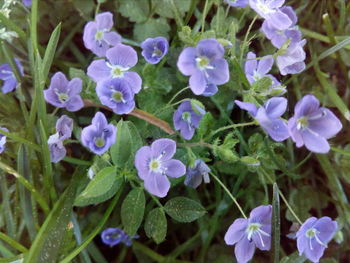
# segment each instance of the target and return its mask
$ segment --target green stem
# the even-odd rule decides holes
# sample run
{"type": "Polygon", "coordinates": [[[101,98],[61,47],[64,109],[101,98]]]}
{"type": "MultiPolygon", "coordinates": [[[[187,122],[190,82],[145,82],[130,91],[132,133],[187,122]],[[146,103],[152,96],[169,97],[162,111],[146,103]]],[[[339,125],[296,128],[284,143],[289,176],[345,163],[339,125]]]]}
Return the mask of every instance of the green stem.
{"type": "Polygon", "coordinates": [[[208,6],[208,4],[209,0],[206,0],[205,3],[202,16],[202,22],[201,33],[203,33],[205,28],[205,20],[207,12],[208,6]]]}
{"type": "Polygon", "coordinates": [[[182,148],[189,147],[202,147],[213,148],[213,145],[209,144],[210,143],[201,142],[197,142],[195,143],[177,143],[178,148],[179,147],[184,147],[182,148]]]}
{"type": "Polygon", "coordinates": [[[244,123],[234,124],[227,126],[222,127],[218,129],[210,134],[209,138],[213,137],[214,135],[220,132],[225,130],[230,129],[241,127],[249,126],[254,125],[256,125],[256,121],[251,121],[253,122],[244,123]]]}
{"type": "Polygon", "coordinates": [[[39,146],[34,143],[20,137],[15,135],[15,134],[9,132],[3,131],[5,130],[0,129],[0,134],[2,134],[11,139],[17,142],[22,143],[27,145],[36,151],[41,152],[41,150],[40,146],[39,146]]]}
{"type": "Polygon", "coordinates": [[[45,200],[40,194],[29,181],[19,174],[19,173],[9,166],[7,164],[0,162],[0,169],[1,169],[6,172],[13,175],[19,182],[20,183],[32,193],[34,198],[42,208],[46,215],[49,213],[49,208],[45,200]]]}
{"type": "Polygon", "coordinates": [[[78,165],[89,166],[90,166],[93,164],[89,161],[83,160],[67,156],[65,157],[64,157],[63,161],[67,161],[66,162],[78,165]]]}
{"type": "Polygon", "coordinates": [[[242,208],[239,204],[236,199],[231,193],[228,189],[217,176],[212,173],[209,174],[220,184],[220,185],[233,201],[237,207],[244,218],[247,219],[247,217],[244,212],[242,208]]]}
{"type": "Polygon", "coordinates": [[[240,52],[241,52],[240,57],[239,63],[240,62],[244,59],[243,58],[244,52],[248,42],[247,43],[248,36],[255,22],[258,17],[257,15],[256,15],[250,24],[244,38],[244,40],[242,44],[240,52]]]}
{"type": "Polygon", "coordinates": [[[339,148],[333,147],[331,147],[332,152],[333,151],[349,157],[350,157],[350,152],[344,150],[339,148]]]}
{"type": "Polygon", "coordinates": [[[118,201],[123,188],[121,185],[120,189],[115,196],[109,205],[106,211],[106,212],[100,220],[97,226],[96,227],[89,235],[80,246],[79,246],[74,250],[66,257],[62,260],[61,259],[60,263],[70,263],[80,252],[86,248],[95,237],[98,233],[99,234],[103,227],[107,221],[110,215],[114,209],[118,201]]]}
{"type": "Polygon", "coordinates": [[[178,92],[171,98],[167,104],[168,105],[169,105],[174,101],[176,97],[180,95],[180,94],[191,87],[188,86],[182,89],[178,92]]]}
{"type": "Polygon", "coordinates": [[[179,28],[182,28],[183,24],[183,22],[178,9],[174,2],[174,0],[171,0],[171,3],[173,11],[175,16],[175,20],[179,28]]]}
{"type": "Polygon", "coordinates": [[[23,253],[29,252],[27,248],[23,246],[15,240],[12,238],[1,232],[0,233],[0,239],[4,241],[10,245],[10,246],[23,253]]]}
{"type": "Polygon", "coordinates": [[[163,206],[157,198],[151,194],[150,195],[151,197],[154,201],[159,207],[159,208],[164,209],[164,207],[163,206]]]}

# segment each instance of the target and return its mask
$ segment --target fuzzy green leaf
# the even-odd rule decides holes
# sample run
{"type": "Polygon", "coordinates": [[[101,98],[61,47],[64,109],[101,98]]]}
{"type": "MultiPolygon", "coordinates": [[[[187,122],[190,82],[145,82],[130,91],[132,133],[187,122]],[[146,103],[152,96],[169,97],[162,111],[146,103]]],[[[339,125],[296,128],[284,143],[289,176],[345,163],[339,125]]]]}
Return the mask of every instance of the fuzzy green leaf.
{"type": "Polygon", "coordinates": [[[171,29],[166,19],[162,18],[156,18],[158,19],[151,18],[147,20],[147,22],[140,24],[136,24],[134,27],[134,38],[138,41],[142,41],[150,37],[165,36],[163,37],[169,38],[168,33],[171,29]]]}
{"type": "Polygon", "coordinates": [[[132,0],[120,0],[119,2],[118,0],[119,7],[118,5],[118,10],[124,17],[128,17],[130,21],[138,23],[143,22],[147,19],[150,10],[149,9],[149,5],[148,1],[132,0]]]}
{"type": "Polygon", "coordinates": [[[148,237],[153,239],[157,244],[161,243],[165,239],[167,231],[167,222],[166,217],[163,210],[160,208],[156,208],[152,210],[148,213],[148,214],[145,221],[145,230],[146,234],[148,237]]]}
{"type": "Polygon", "coordinates": [[[171,217],[177,221],[182,222],[191,222],[203,216],[206,212],[205,208],[202,205],[195,201],[191,199],[184,197],[175,197],[166,203],[164,208],[166,213],[171,217]]]}

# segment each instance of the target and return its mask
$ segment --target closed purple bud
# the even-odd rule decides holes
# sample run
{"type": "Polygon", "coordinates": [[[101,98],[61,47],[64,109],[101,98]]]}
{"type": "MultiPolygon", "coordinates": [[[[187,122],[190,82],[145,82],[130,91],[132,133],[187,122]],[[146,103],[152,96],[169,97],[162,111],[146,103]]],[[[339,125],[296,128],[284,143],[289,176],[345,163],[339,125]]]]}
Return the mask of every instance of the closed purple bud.
{"type": "Polygon", "coordinates": [[[121,36],[115,32],[111,32],[113,25],[113,14],[109,12],[99,13],[95,18],[95,21],[91,21],[86,24],[84,28],[83,39],[85,47],[90,50],[95,54],[100,57],[106,56],[106,51],[111,47],[121,42],[121,36]]]}
{"type": "Polygon", "coordinates": [[[80,110],[84,106],[83,101],[79,93],[82,91],[82,80],[79,78],[73,78],[72,80],[68,81],[65,75],[61,72],[57,72],[52,76],[50,85],[48,89],[44,90],[44,96],[46,101],[56,107],[61,108],[66,108],[68,111],[73,112],[80,110]]]}
{"type": "Polygon", "coordinates": [[[198,128],[200,121],[205,113],[205,111],[203,112],[202,113],[195,108],[192,107],[201,107],[198,105],[192,105],[190,101],[183,101],[173,115],[173,120],[174,126],[176,130],[180,130],[181,135],[184,139],[189,140],[193,137],[196,128],[198,128]]]}
{"type": "Polygon", "coordinates": [[[252,259],[256,248],[267,251],[270,250],[271,244],[271,231],[272,209],[271,205],[257,207],[252,210],[248,219],[240,218],[236,219],[230,227],[226,233],[224,238],[227,245],[235,245],[235,256],[238,263],[246,263],[252,259]]]}
{"type": "Polygon", "coordinates": [[[336,232],[338,228],[337,222],[328,217],[323,217],[318,219],[314,217],[311,217],[304,222],[299,230],[296,234],[297,240],[297,246],[300,256],[303,255],[311,261],[317,263],[323,255],[328,243],[330,242],[336,232]]]}
{"type": "MultiPolygon", "coordinates": [[[[5,94],[14,90],[18,87],[19,83],[17,81],[12,69],[10,65],[6,63],[7,64],[4,64],[0,65],[0,80],[4,81],[3,82],[2,88],[2,93],[4,93],[5,94]]],[[[20,59],[15,59],[15,63],[21,76],[25,75],[24,74],[23,66],[21,64],[19,60],[20,59]]]]}
{"type": "Polygon", "coordinates": [[[262,18],[264,18],[267,23],[272,26],[279,30],[284,30],[288,28],[292,25],[293,22],[288,15],[283,12],[280,8],[283,4],[284,4],[285,0],[249,0],[249,4],[251,8],[255,10],[262,18]]]}
{"type": "Polygon", "coordinates": [[[162,37],[157,37],[155,38],[148,38],[144,41],[141,44],[142,51],[142,55],[148,63],[153,64],[157,64],[168,52],[169,44],[166,38],[162,37]]]}
{"type": "Polygon", "coordinates": [[[181,73],[186,76],[190,76],[189,85],[194,94],[198,95],[211,96],[217,92],[217,85],[221,85],[227,83],[229,80],[229,73],[228,64],[224,58],[224,48],[216,39],[210,38],[212,39],[204,39],[198,42],[197,47],[186,47],[181,53],[178,59],[177,65],[181,73]]]}
{"type": "Polygon", "coordinates": [[[154,141],[151,146],[144,146],[139,149],[136,154],[135,159],[135,166],[138,172],[138,176],[144,181],[144,186],[147,191],[152,194],[161,198],[166,196],[170,188],[170,182],[168,177],[176,178],[180,177],[184,175],[186,171],[186,167],[181,161],[173,159],[172,158],[176,151],[176,142],[170,139],[159,139],[154,141]]]}
{"type": "Polygon", "coordinates": [[[189,167],[187,169],[186,174],[186,178],[184,182],[184,184],[193,188],[196,188],[202,183],[203,179],[205,183],[210,183],[209,173],[211,170],[206,164],[204,161],[200,160],[196,160],[193,168],[189,167]]]}
{"type": "Polygon", "coordinates": [[[110,147],[110,146],[114,144],[116,140],[116,136],[117,128],[112,124],[108,124],[106,119],[103,113],[97,112],[92,120],[92,124],[86,127],[82,130],[81,137],[82,144],[96,154],[101,155],[107,151],[110,147]]]}
{"type": "Polygon", "coordinates": [[[56,125],[56,131],[58,132],[60,140],[64,140],[70,138],[72,134],[73,126],[73,119],[72,119],[65,115],[63,115],[57,120],[56,125]]]}
{"type": "Polygon", "coordinates": [[[283,141],[289,137],[288,127],[285,121],[281,117],[286,110],[287,106],[287,99],[280,97],[274,97],[266,101],[264,105],[258,108],[252,103],[247,103],[236,100],[235,99],[235,103],[242,109],[247,111],[258,121],[260,125],[266,133],[268,133],[270,137],[274,140],[279,142],[283,141]]]}
{"type": "Polygon", "coordinates": [[[97,94],[102,104],[112,109],[117,114],[127,114],[131,112],[135,108],[134,93],[127,82],[125,80],[117,78],[104,81],[98,83],[96,89],[97,94]]]}
{"type": "Polygon", "coordinates": [[[108,80],[117,78],[118,79],[122,79],[126,81],[130,87],[134,94],[138,93],[141,89],[142,83],[142,79],[136,72],[128,71],[136,65],[138,60],[137,53],[132,47],[122,44],[117,44],[116,46],[107,50],[106,54],[107,60],[101,59],[93,61],[89,66],[87,70],[87,74],[91,79],[97,83],[108,80]]]}
{"type": "Polygon", "coordinates": [[[342,125],[339,119],[328,109],[320,106],[319,100],[314,95],[306,95],[295,105],[295,113],[293,117],[288,120],[288,129],[292,139],[296,144],[297,148],[305,145],[308,150],[318,153],[326,153],[331,149],[327,140],[328,139],[334,136],[342,129],[342,125]]]}
{"type": "MultiPolygon", "coordinates": [[[[0,155],[3,151],[4,153],[6,142],[6,138],[8,138],[4,135],[0,133],[0,155]]],[[[8,132],[10,131],[6,128],[0,127],[0,129],[6,132],[8,132]]]]}
{"type": "Polygon", "coordinates": [[[233,7],[245,8],[248,4],[249,0],[224,0],[224,2],[225,2],[229,5],[233,7]]]}
{"type": "Polygon", "coordinates": [[[59,137],[60,137],[59,133],[55,133],[55,134],[50,136],[48,140],[48,146],[49,146],[51,162],[56,163],[62,160],[66,155],[66,150],[63,144],[63,140],[60,139],[59,137]]]}
{"type": "Polygon", "coordinates": [[[281,74],[283,75],[292,74],[297,74],[301,72],[305,69],[305,63],[304,61],[306,57],[306,54],[303,48],[306,42],[306,40],[305,39],[295,43],[291,43],[284,54],[279,56],[277,56],[276,61],[281,74]]]}

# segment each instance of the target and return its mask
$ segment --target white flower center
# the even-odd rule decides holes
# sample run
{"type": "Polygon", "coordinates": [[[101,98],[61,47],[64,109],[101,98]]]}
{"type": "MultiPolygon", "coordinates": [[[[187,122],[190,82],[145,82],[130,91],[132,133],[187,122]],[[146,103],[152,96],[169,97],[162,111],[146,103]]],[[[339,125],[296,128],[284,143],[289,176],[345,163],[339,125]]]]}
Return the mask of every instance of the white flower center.
{"type": "Polygon", "coordinates": [[[270,14],[275,12],[275,10],[270,8],[265,4],[267,3],[265,3],[260,0],[258,0],[257,5],[257,7],[262,13],[266,14],[270,14]]]}
{"type": "Polygon", "coordinates": [[[300,118],[297,121],[297,129],[299,130],[303,130],[307,128],[309,123],[308,118],[304,116],[300,118]]]}
{"type": "Polygon", "coordinates": [[[214,69],[214,67],[209,64],[209,60],[208,58],[204,56],[200,56],[195,59],[197,64],[197,67],[201,70],[210,69],[214,69]]]}
{"type": "Polygon", "coordinates": [[[246,229],[246,232],[248,240],[250,241],[252,240],[252,236],[256,234],[258,235],[261,243],[264,248],[265,246],[264,242],[262,236],[270,236],[269,234],[262,230],[261,231],[261,226],[263,226],[259,223],[250,223],[246,229]]]}
{"type": "Polygon", "coordinates": [[[119,65],[112,65],[108,62],[106,63],[109,68],[111,68],[111,74],[112,78],[121,78],[123,77],[125,72],[126,72],[131,68],[127,67],[123,67],[119,65]]]}
{"type": "Polygon", "coordinates": [[[313,250],[312,243],[312,241],[315,237],[316,241],[316,242],[325,247],[327,247],[327,245],[322,242],[318,237],[318,233],[319,235],[320,233],[317,229],[313,228],[311,228],[306,231],[305,235],[309,240],[310,251],[311,250],[313,250]]]}

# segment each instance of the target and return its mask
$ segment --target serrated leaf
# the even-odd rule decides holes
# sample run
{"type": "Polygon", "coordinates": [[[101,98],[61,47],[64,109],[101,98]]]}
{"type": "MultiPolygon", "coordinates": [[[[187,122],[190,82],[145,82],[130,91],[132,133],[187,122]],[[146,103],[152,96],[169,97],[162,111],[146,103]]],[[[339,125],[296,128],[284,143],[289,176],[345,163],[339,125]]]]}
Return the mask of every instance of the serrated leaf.
{"type": "Polygon", "coordinates": [[[165,239],[167,231],[167,222],[166,217],[164,211],[160,208],[156,208],[152,210],[148,213],[148,214],[145,221],[145,230],[146,234],[148,237],[153,239],[157,244],[161,243],[165,239]]]}
{"type": "Polygon", "coordinates": [[[142,139],[136,127],[132,122],[120,120],[117,125],[117,136],[116,143],[111,147],[110,152],[113,163],[118,167],[122,167],[133,166],[134,158],[136,152],[139,148],[143,146],[142,139]]]}
{"type": "Polygon", "coordinates": [[[252,84],[252,87],[255,92],[260,93],[268,93],[268,91],[270,87],[272,84],[272,79],[270,77],[266,76],[264,77],[259,79],[252,84]]]}
{"type": "Polygon", "coordinates": [[[183,17],[185,13],[189,10],[191,3],[191,1],[187,0],[153,0],[153,3],[155,7],[155,12],[159,15],[163,17],[170,18],[175,18],[174,9],[173,5],[172,5],[171,1],[173,1],[181,17],[183,17]]]}
{"type": "Polygon", "coordinates": [[[142,222],[144,216],[145,202],[145,198],[143,189],[139,188],[135,188],[130,192],[124,200],[121,207],[121,220],[124,228],[123,228],[126,233],[131,236],[135,235],[142,222]]]}
{"type": "Polygon", "coordinates": [[[259,160],[256,159],[250,156],[242,156],[244,157],[240,157],[242,158],[240,159],[242,163],[246,164],[244,165],[253,166],[259,166],[260,164],[259,160]]]}
{"type": "Polygon", "coordinates": [[[177,221],[182,222],[191,222],[203,216],[206,212],[205,208],[202,205],[195,201],[191,199],[184,197],[175,197],[167,202],[164,207],[166,213],[171,217],[177,221]]]}
{"type": "Polygon", "coordinates": [[[97,204],[105,201],[112,197],[119,189],[122,183],[123,179],[122,177],[117,175],[116,171],[116,167],[106,167],[99,172],[93,178],[90,182],[82,192],[76,199],[74,205],[77,206],[85,206],[93,204],[97,204]]]}
{"type": "Polygon", "coordinates": [[[118,3],[119,3],[118,10],[124,17],[128,17],[130,21],[138,23],[143,22],[147,19],[150,10],[149,9],[149,5],[148,1],[142,0],[144,1],[136,0],[119,0],[118,3]]]}
{"type": "Polygon", "coordinates": [[[198,133],[201,138],[206,135],[212,130],[214,123],[214,119],[211,113],[209,112],[207,112],[202,118],[199,125],[198,132],[198,133]]]}
{"type": "Polygon", "coordinates": [[[166,19],[162,18],[156,18],[158,19],[151,18],[146,21],[146,22],[141,24],[137,24],[134,26],[134,30],[133,35],[134,33],[134,38],[138,41],[142,41],[150,37],[165,36],[163,37],[169,38],[168,33],[171,29],[166,19]]]}

